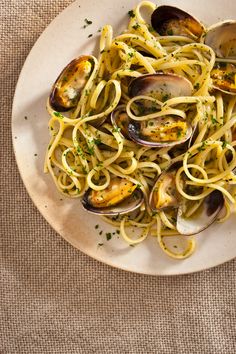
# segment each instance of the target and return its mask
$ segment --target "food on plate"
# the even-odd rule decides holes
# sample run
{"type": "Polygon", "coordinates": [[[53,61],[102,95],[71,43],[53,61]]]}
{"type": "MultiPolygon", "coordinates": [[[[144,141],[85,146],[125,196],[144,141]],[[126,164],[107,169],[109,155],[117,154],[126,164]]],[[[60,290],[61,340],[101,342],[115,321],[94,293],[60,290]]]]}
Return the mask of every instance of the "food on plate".
{"type": "Polygon", "coordinates": [[[45,158],[45,171],[50,173],[59,191],[71,198],[80,198],[84,209],[103,218],[110,224],[120,228],[120,234],[131,246],[142,242],[150,235],[156,238],[162,250],[169,256],[176,259],[184,259],[194,253],[196,241],[192,235],[197,234],[216,222],[224,222],[236,209],[236,152],[236,108],[236,21],[228,20],[206,28],[198,19],[182,10],[171,6],[158,6],[145,0],[129,12],[130,19],[127,28],[120,34],[114,37],[111,25],[105,25],[101,32],[99,57],[82,53],[67,65],[54,84],[48,99],[47,108],[50,115],[49,128],[51,138],[45,158]],[[185,249],[178,251],[166,241],[177,235],[185,241],[185,249]],[[146,9],[153,14],[147,23],[142,14],[146,9]],[[133,227],[142,231],[140,235],[129,231],[133,227]]]}

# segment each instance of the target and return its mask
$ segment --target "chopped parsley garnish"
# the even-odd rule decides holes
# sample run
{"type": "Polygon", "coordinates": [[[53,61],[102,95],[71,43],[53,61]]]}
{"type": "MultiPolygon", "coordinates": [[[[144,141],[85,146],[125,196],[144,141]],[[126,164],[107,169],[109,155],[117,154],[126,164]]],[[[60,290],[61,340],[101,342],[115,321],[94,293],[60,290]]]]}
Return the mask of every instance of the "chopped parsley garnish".
{"type": "Polygon", "coordinates": [[[162,96],[162,98],[163,102],[167,101],[170,97],[170,95],[168,94],[166,94],[162,96]]]}
{"type": "Polygon", "coordinates": [[[134,18],[135,16],[135,14],[133,10],[132,10],[128,11],[128,13],[129,17],[134,18]]]}
{"type": "Polygon", "coordinates": [[[93,141],[95,145],[100,145],[101,143],[101,139],[99,138],[94,138],[93,141]]]}
{"type": "Polygon", "coordinates": [[[131,59],[134,55],[134,53],[133,52],[129,52],[128,55],[131,59]]]}
{"type": "Polygon", "coordinates": [[[180,138],[182,135],[182,130],[180,129],[178,129],[177,134],[177,138],[180,138]]]}
{"type": "Polygon", "coordinates": [[[228,142],[227,141],[223,141],[222,143],[222,147],[224,150],[227,146],[228,142]]]}
{"type": "Polygon", "coordinates": [[[106,238],[108,242],[112,237],[112,234],[110,233],[106,233],[106,238]]]}
{"type": "Polygon", "coordinates": [[[116,127],[112,129],[112,132],[120,132],[121,129],[118,127],[116,127]]]}
{"type": "Polygon", "coordinates": [[[86,18],[84,19],[85,23],[86,24],[82,27],[85,28],[93,23],[91,22],[93,21],[91,21],[86,18]]]}
{"type": "Polygon", "coordinates": [[[217,119],[212,116],[211,119],[211,121],[213,125],[218,123],[217,119]]]}
{"type": "Polygon", "coordinates": [[[58,112],[54,112],[54,115],[59,118],[62,119],[63,119],[63,115],[62,114],[58,112]]]}
{"type": "Polygon", "coordinates": [[[141,27],[140,26],[138,23],[132,26],[132,28],[136,30],[141,27]]]}
{"type": "Polygon", "coordinates": [[[92,145],[88,146],[87,151],[87,152],[89,155],[94,156],[94,146],[90,146],[92,145]]]}
{"type": "Polygon", "coordinates": [[[201,151],[204,151],[205,150],[207,145],[206,141],[203,141],[201,145],[198,149],[199,153],[201,151]]]}
{"type": "Polygon", "coordinates": [[[77,148],[77,152],[80,157],[84,159],[85,159],[84,153],[83,152],[81,148],[80,147],[79,145],[77,148]]]}

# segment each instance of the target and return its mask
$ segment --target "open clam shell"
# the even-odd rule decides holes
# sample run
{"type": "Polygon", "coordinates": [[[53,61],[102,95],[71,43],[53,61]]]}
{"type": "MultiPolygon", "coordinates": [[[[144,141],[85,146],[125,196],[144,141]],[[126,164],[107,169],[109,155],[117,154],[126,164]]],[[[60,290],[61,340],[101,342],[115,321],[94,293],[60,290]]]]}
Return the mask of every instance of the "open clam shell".
{"type": "Polygon", "coordinates": [[[168,147],[173,147],[177,145],[182,144],[190,138],[192,134],[192,127],[187,121],[182,118],[173,116],[164,116],[145,121],[140,122],[134,121],[130,121],[128,128],[130,138],[137,143],[144,146],[161,148],[168,147]]]}
{"type": "Polygon", "coordinates": [[[200,38],[204,30],[204,26],[196,19],[192,16],[186,12],[178,8],[171,6],[159,6],[153,13],[151,19],[152,27],[161,35],[176,35],[185,36],[196,39],[200,38]]]}
{"type": "Polygon", "coordinates": [[[215,24],[207,29],[204,39],[204,43],[212,48],[216,54],[217,58],[227,58],[236,59],[236,21],[229,20],[215,24]]]}
{"type": "Polygon", "coordinates": [[[236,21],[229,20],[222,22],[218,23],[208,28],[204,36],[204,43],[209,46],[213,49],[218,59],[225,59],[222,62],[219,60],[213,69],[211,75],[213,82],[214,88],[215,88],[227,94],[236,95],[236,67],[235,63],[231,63],[231,61],[236,59],[236,21]]]}
{"type": "Polygon", "coordinates": [[[170,168],[170,169],[161,173],[153,187],[149,199],[149,205],[152,211],[155,212],[168,209],[177,209],[180,204],[180,200],[179,195],[176,188],[175,179],[176,171],[174,168],[170,168]]]}
{"type": "Polygon", "coordinates": [[[224,205],[224,198],[222,192],[215,190],[209,194],[204,200],[202,204],[199,208],[196,213],[189,218],[184,217],[181,205],[178,210],[176,227],[178,232],[183,235],[191,235],[199,233],[209,227],[216,219],[222,209],[224,205]]]}
{"type": "Polygon", "coordinates": [[[179,164],[174,164],[167,170],[162,172],[158,178],[150,194],[149,201],[150,209],[154,212],[158,212],[168,210],[176,210],[177,217],[176,228],[179,233],[186,236],[199,233],[209,227],[217,218],[224,206],[224,199],[223,195],[219,190],[215,190],[206,197],[196,212],[188,218],[184,216],[184,209],[186,209],[185,200],[178,192],[176,187],[175,178],[179,164]]]}
{"type": "Polygon", "coordinates": [[[85,209],[91,213],[99,215],[110,216],[114,216],[126,214],[130,213],[138,209],[144,201],[144,197],[142,192],[139,188],[138,190],[135,185],[128,183],[126,189],[125,183],[126,180],[119,178],[115,178],[110,184],[110,186],[104,190],[99,192],[96,192],[90,189],[87,191],[82,199],[82,204],[85,209]],[[110,200],[107,199],[110,198],[110,200]]]}
{"type": "Polygon", "coordinates": [[[236,66],[235,64],[227,63],[217,63],[217,64],[213,69],[211,73],[211,77],[213,81],[213,87],[218,90],[227,94],[234,95],[236,94],[236,66]]]}
{"type": "Polygon", "coordinates": [[[129,86],[129,94],[131,98],[136,96],[143,95],[149,96],[155,98],[160,101],[165,101],[170,98],[186,96],[191,96],[193,92],[193,87],[191,82],[187,79],[179,75],[171,74],[155,73],[157,74],[151,74],[143,75],[132,80],[129,86]]]}
{"type": "Polygon", "coordinates": [[[51,107],[59,112],[65,112],[75,107],[80,97],[82,89],[83,89],[92,71],[93,67],[92,61],[90,56],[81,56],[71,61],[65,68],[64,68],[59,76],[55,82],[52,88],[50,95],[49,100],[51,107]]]}

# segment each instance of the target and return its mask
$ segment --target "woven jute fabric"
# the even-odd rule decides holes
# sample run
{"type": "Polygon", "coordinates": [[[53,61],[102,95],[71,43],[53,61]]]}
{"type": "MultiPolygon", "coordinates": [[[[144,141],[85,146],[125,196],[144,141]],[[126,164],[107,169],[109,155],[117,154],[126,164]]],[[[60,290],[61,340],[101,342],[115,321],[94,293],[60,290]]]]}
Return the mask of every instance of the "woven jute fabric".
{"type": "Polygon", "coordinates": [[[14,158],[11,140],[11,105],[17,79],[24,61],[30,49],[42,31],[58,13],[72,2],[69,0],[1,0],[0,5],[0,65],[0,103],[1,127],[0,131],[1,171],[0,184],[1,188],[0,285],[0,354],[27,354],[122,353],[174,353],[204,353],[208,354],[223,353],[230,354],[236,353],[236,315],[235,311],[236,299],[236,260],[213,269],[192,275],[173,277],[156,277],[133,274],[111,268],[96,261],[76,250],[55,233],[33,205],[21,181],[14,158]]]}

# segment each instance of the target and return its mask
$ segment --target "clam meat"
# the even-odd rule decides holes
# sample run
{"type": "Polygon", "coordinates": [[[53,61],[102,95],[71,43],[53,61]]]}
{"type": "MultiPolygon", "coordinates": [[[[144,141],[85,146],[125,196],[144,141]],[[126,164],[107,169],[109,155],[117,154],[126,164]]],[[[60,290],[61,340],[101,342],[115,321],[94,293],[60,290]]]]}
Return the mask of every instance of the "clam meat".
{"type": "Polygon", "coordinates": [[[151,192],[149,202],[150,207],[153,212],[172,208],[178,208],[179,204],[179,196],[176,188],[175,179],[176,171],[169,171],[165,172],[162,172],[160,176],[158,178],[151,192]]]}
{"type": "Polygon", "coordinates": [[[212,224],[213,224],[222,209],[224,205],[224,198],[222,192],[215,190],[209,194],[206,198],[204,198],[203,202],[200,206],[195,213],[188,218],[184,215],[183,210],[183,206],[180,206],[178,210],[176,227],[178,232],[183,235],[191,235],[199,233],[207,228],[212,224]]]}
{"type": "Polygon", "coordinates": [[[186,12],[178,8],[171,6],[159,6],[153,13],[151,19],[152,26],[156,31],[159,35],[166,36],[172,35],[189,37],[196,40],[200,38],[204,30],[204,26],[196,19],[192,16],[186,12]]]}
{"type": "Polygon", "coordinates": [[[131,121],[128,126],[130,138],[141,145],[152,147],[170,147],[178,145],[183,143],[189,139],[192,133],[192,127],[187,121],[182,118],[173,116],[163,116],[163,117],[151,119],[146,121],[137,122],[131,121]]]}
{"type": "Polygon", "coordinates": [[[217,61],[211,73],[211,77],[213,81],[214,88],[218,89],[223,92],[229,94],[236,94],[236,67],[235,63],[236,55],[236,21],[225,21],[216,24],[207,29],[204,36],[204,43],[209,46],[213,49],[217,57],[217,61]],[[219,59],[223,59],[222,61],[219,59]]]}
{"type": "Polygon", "coordinates": [[[143,95],[151,97],[156,99],[162,102],[175,97],[192,96],[193,92],[193,87],[191,82],[187,79],[181,76],[168,73],[169,74],[157,73],[155,74],[146,74],[132,80],[129,86],[129,96],[132,97],[143,95]]]}
{"type": "MultiPolygon", "coordinates": [[[[158,102],[163,102],[174,97],[191,96],[193,91],[193,87],[190,81],[184,77],[173,74],[166,74],[159,73],[155,74],[144,75],[134,79],[130,84],[129,89],[129,94],[131,97],[144,96],[150,97],[159,101],[153,102],[153,100],[144,99],[140,102],[135,102],[138,108],[142,113],[147,114],[160,111],[160,106],[158,106],[158,102]]],[[[138,121],[131,119],[129,120],[128,129],[129,135],[132,140],[141,145],[153,147],[161,147],[174,146],[183,143],[190,138],[192,131],[192,127],[187,121],[180,117],[174,116],[163,116],[148,120],[138,121]]]]}
{"type": "Polygon", "coordinates": [[[214,86],[226,93],[236,94],[236,66],[230,63],[217,63],[217,64],[213,69],[211,73],[211,77],[213,81],[214,86]]]}
{"type": "Polygon", "coordinates": [[[95,214],[108,215],[120,215],[128,213],[133,211],[139,208],[143,201],[143,194],[141,190],[136,187],[138,186],[123,178],[116,177],[112,179],[108,187],[103,190],[97,191],[89,189],[85,194],[82,200],[82,204],[84,208],[90,212],[95,214]]]}
{"type": "Polygon", "coordinates": [[[159,212],[163,210],[173,211],[176,219],[176,228],[179,233],[186,236],[196,234],[204,230],[212,224],[217,218],[224,205],[224,198],[222,193],[217,190],[212,191],[202,202],[196,211],[189,217],[185,216],[188,209],[188,201],[181,196],[177,190],[175,178],[177,170],[171,168],[168,170],[163,172],[158,178],[150,194],[149,205],[153,212],[159,212]]]}
{"type": "Polygon", "coordinates": [[[61,73],[54,84],[51,91],[49,100],[51,107],[59,112],[64,112],[76,107],[82,91],[88,80],[93,68],[93,63],[90,56],[82,56],[76,59],[75,59],[68,64],[61,73]]]}

